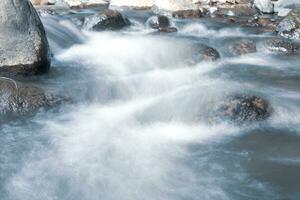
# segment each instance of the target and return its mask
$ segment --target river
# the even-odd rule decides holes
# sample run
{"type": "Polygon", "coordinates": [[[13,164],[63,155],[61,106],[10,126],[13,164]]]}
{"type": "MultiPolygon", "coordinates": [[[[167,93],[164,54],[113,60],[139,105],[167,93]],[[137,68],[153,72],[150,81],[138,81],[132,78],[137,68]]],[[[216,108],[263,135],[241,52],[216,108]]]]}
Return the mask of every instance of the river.
{"type": "Polygon", "coordinates": [[[261,34],[256,29],[224,24],[206,19],[172,21],[180,32],[168,34],[156,34],[145,25],[147,20],[153,13],[146,11],[125,11],[133,25],[120,31],[91,32],[87,30],[88,22],[82,28],[75,25],[79,17],[94,14],[96,10],[87,9],[68,12],[62,12],[57,16],[46,16],[42,17],[53,54],[52,68],[49,74],[29,80],[50,91],[58,92],[70,96],[73,101],[50,110],[40,110],[36,115],[21,117],[15,120],[6,122],[1,125],[0,150],[0,200],[7,200],[197,200],[209,200],[300,199],[300,57],[281,55],[269,52],[263,45],[263,41],[274,36],[267,34],[261,34]],[[274,110],[270,118],[266,121],[237,124],[215,116],[214,111],[229,95],[242,93],[262,96],[270,102],[274,110]],[[193,54],[191,45],[206,44],[220,51],[221,59],[213,62],[199,62],[191,65],[183,61],[187,55],[193,54]],[[245,38],[257,41],[257,53],[248,54],[243,56],[232,56],[228,49],[232,42],[245,38]]]}

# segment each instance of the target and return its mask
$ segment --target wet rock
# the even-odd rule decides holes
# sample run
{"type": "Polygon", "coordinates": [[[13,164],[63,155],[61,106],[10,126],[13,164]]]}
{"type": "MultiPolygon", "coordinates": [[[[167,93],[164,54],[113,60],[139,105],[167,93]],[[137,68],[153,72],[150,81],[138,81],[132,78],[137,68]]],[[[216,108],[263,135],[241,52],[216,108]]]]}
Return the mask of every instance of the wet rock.
{"type": "Polygon", "coordinates": [[[263,13],[274,13],[274,5],[272,1],[270,0],[254,0],[254,4],[256,8],[257,8],[263,13]]]}
{"type": "Polygon", "coordinates": [[[253,121],[260,121],[265,120],[269,117],[270,117],[272,110],[270,106],[268,101],[260,97],[252,96],[238,96],[231,99],[227,102],[222,105],[220,110],[221,110],[222,115],[228,117],[233,120],[240,122],[253,121]]]}
{"type": "Polygon", "coordinates": [[[231,49],[234,55],[242,55],[251,53],[255,53],[256,51],[256,45],[255,41],[249,40],[244,40],[240,41],[232,45],[231,49]]]}
{"type": "Polygon", "coordinates": [[[94,25],[92,29],[101,31],[102,30],[118,30],[130,25],[128,18],[124,17],[120,12],[113,10],[105,10],[100,16],[99,20],[96,25],[94,25]]]}
{"type": "Polygon", "coordinates": [[[201,44],[199,45],[195,45],[190,48],[193,49],[193,55],[187,59],[187,64],[190,65],[194,65],[200,62],[205,61],[215,61],[219,59],[220,57],[220,56],[219,52],[215,49],[206,45],[201,44]]]}
{"type": "Polygon", "coordinates": [[[271,39],[270,39],[265,42],[266,48],[270,51],[278,53],[291,54],[300,54],[300,43],[298,42],[287,39],[275,38],[271,39]]]}
{"type": "Polygon", "coordinates": [[[151,17],[147,20],[147,24],[153,29],[157,29],[160,33],[171,33],[179,31],[175,27],[171,27],[171,23],[169,18],[165,16],[161,15],[158,16],[155,16],[151,17]]]}
{"type": "Polygon", "coordinates": [[[207,46],[206,46],[201,50],[199,52],[203,60],[208,61],[214,61],[219,59],[220,57],[220,56],[219,52],[215,49],[211,47],[207,46]]]}
{"type": "Polygon", "coordinates": [[[165,16],[161,15],[157,16],[150,17],[147,21],[147,24],[152,28],[154,29],[165,28],[169,27],[171,24],[169,18],[165,16]]]}
{"type": "Polygon", "coordinates": [[[294,10],[289,13],[288,16],[283,19],[279,24],[276,29],[276,30],[280,36],[291,39],[300,39],[300,11],[298,10],[299,11],[294,10]]]}
{"type": "Polygon", "coordinates": [[[172,15],[175,18],[200,18],[204,16],[205,14],[205,12],[198,9],[199,10],[182,10],[173,12],[172,15]]]}
{"type": "Polygon", "coordinates": [[[33,7],[32,4],[27,1],[21,0],[1,0],[0,3],[0,76],[31,75],[41,74],[47,72],[50,66],[50,56],[48,43],[44,28],[37,13],[33,7]]]}
{"type": "Polygon", "coordinates": [[[36,111],[41,108],[47,108],[52,107],[61,103],[65,101],[66,99],[55,95],[47,94],[40,88],[30,85],[20,83],[15,81],[11,79],[4,78],[0,78],[0,114],[21,114],[32,113],[36,111]]]}
{"type": "Polygon", "coordinates": [[[277,26],[279,22],[275,19],[265,18],[258,18],[256,21],[257,24],[262,27],[267,28],[268,28],[275,31],[277,26]]]}
{"type": "Polygon", "coordinates": [[[173,33],[178,31],[177,28],[173,27],[167,27],[163,28],[159,28],[159,32],[164,33],[173,33]]]}

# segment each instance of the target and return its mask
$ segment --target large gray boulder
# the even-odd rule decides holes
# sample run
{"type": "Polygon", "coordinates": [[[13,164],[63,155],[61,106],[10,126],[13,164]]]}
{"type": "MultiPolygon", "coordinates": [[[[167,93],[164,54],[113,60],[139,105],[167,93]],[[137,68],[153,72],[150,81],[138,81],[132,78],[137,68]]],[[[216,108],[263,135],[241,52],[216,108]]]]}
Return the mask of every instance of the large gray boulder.
{"type": "Polygon", "coordinates": [[[48,42],[46,37],[44,28],[38,15],[31,3],[27,0],[1,0],[0,3],[0,76],[30,75],[42,74],[48,71],[50,66],[50,58],[48,42]]]}
{"type": "Polygon", "coordinates": [[[272,1],[270,0],[254,0],[254,4],[256,8],[257,8],[263,13],[273,13],[274,11],[274,5],[272,1]]]}

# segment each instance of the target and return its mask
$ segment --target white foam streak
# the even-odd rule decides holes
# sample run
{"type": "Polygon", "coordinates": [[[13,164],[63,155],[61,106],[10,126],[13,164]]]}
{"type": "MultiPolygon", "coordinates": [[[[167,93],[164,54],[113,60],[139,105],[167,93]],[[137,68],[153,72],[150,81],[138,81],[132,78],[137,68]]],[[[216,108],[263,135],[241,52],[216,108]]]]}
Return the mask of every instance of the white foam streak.
{"type": "Polygon", "coordinates": [[[198,37],[214,37],[218,38],[223,37],[233,37],[244,36],[247,35],[240,30],[241,29],[235,28],[237,29],[229,28],[223,28],[219,30],[210,29],[203,24],[197,23],[193,23],[195,24],[189,24],[183,27],[180,31],[181,34],[193,36],[198,37]]]}

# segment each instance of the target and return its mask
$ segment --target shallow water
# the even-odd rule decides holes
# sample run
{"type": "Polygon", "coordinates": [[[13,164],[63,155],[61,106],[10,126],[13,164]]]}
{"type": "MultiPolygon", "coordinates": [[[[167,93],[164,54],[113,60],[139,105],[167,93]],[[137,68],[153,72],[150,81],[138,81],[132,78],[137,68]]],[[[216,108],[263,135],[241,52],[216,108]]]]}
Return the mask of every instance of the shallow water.
{"type": "Polygon", "coordinates": [[[0,200],[121,200],[148,199],[212,200],[293,199],[300,199],[300,58],[283,56],[270,53],[260,44],[257,53],[236,57],[230,54],[228,46],[238,39],[249,38],[256,40],[261,44],[273,35],[257,34],[257,30],[236,27],[206,20],[174,20],[180,32],[168,35],[153,34],[145,25],[147,18],[153,14],[149,12],[125,12],[134,25],[119,32],[91,32],[80,26],[75,25],[75,17],[93,14],[96,10],[83,10],[43,18],[54,57],[51,72],[47,75],[29,80],[50,91],[61,93],[72,97],[73,102],[48,111],[39,111],[35,116],[23,117],[1,125],[0,152],[0,200]],[[267,121],[241,125],[218,119],[213,112],[228,96],[235,94],[252,94],[261,96],[269,100],[275,111],[267,121]],[[215,62],[201,62],[190,65],[182,61],[193,53],[191,46],[196,44],[204,44],[214,47],[220,52],[222,59],[215,62]]]}

